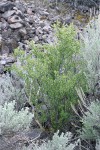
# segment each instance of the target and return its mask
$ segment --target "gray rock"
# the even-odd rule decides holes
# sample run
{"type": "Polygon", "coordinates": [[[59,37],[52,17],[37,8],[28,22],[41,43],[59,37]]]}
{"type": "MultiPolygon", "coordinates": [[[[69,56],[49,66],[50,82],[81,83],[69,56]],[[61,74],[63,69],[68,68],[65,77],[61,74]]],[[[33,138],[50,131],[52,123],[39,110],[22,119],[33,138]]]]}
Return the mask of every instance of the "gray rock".
{"type": "Polygon", "coordinates": [[[39,138],[42,132],[41,130],[37,128],[38,129],[31,130],[33,131],[28,132],[25,134],[28,138],[34,140],[32,139],[36,139],[39,138]]]}
{"type": "Polygon", "coordinates": [[[31,33],[34,33],[35,35],[35,30],[37,30],[33,27],[32,26],[31,33]]]}
{"type": "Polygon", "coordinates": [[[13,23],[23,23],[23,20],[17,15],[15,15],[9,18],[8,19],[8,23],[12,24],[13,23]]]}
{"type": "Polygon", "coordinates": [[[43,31],[47,32],[48,34],[51,29],[50,25],[47,25],[43,27],[43,31]]]}
{"type": "Polygon", "coordinates": [[[10,28],[15,29],[17,29],[23,27],[23,25],[21,23],[17,22],[16,23],[10,24],[10,28]]]}
{"type": "Polygon", "coordinates": [[[26,9],[26,5],[22,5],[24,4],[19,1],[15,3],[16,6],[18,10],[19,10],[23,13],[25,13],[26,9]]]}
{"type": "Polygon", "coordinates": [[[4,13],[5,12],[12,9],[15,5],[15,4],[9,1],[5,2],[1,2],[0,5],[0,12],[4,13]]]}
{"type": "Polygon", "coordinates": [[[45,41],[46,43],[51,44],[52,44],[53,40],[53,38],[52,40],[49,36],[45,41]]]}
{"type": "MultiPolygon", "coordinates": [[[[36,3],[32,2],[25,3],[24,1],[14,0],[8,0],[10,1],[5,0],[1,0],[0,5],[0,49],[1,54],[3,54],[8,53],[6,54],[12,53],[15,48],[19,47],[24,50],[29,51],[30,49],[28,45],[28,42],[26,44],[25,41],[28,41],[34,40],[36,44],[37,43],[41,43],[42,44],[47,43],[52,44],[52,43],[57,40],[54,37],[53,30],[51,25],[52,23],[56,23],[56,21],[62,21],[62,23],[70,24],[72,18],[70,16],[73,16],[75,13],[72,12],[72,15],[70,15],[69,11],[68,10],[68,15],[64,13],[63,15],[63,12],[62,7],[55,7],[55,9],[53,9],[48,6],[48,8],[46,9],[41,7],[37,5],[35,6],[36,3]],[[62,10],[62,13],[60,15],[60,10],[62,10]]],[[[75,23],[78,24],[78,22],[75,23]]]]}
{"type": "Polygon", "coordinates": [[[72,21],[72,17],[71,16],[67,16],[63,21],[65,24],[69,25],[72,21]]]}
{"type": "Polygon", "coordinates": [[[60,21],[60,16],[58,15],[59,16],[51,17],[48,19],[51,20],[51,23],[57,23],[55,22],[60,21]]]}
{"type": "Polygon", "coordinates": [[[27,8],[27,14],[32,15],[34,13],[36,13],[34,12],[36,11],[31,8],[27,8]]]}
{"type": "Polygon", "coordinates": [[[15,47],[16,49],[17,44],[15,40],[13,39],[9,39],[11,38],[7,39],[7,41],[5,43],[9,50],[9,53],[12,53],[14,49],[15,47]]]}
{"type": "Polygon", "coordinates": [[[19,47],[22,51],[23,50],[29,51],[29,47],[28,43],[26,44],[19,42],[19,47]]]}
{"type": "Polygon", "coordinates": [[[38,36],[35,36],[34,39],[35,42],[38,42],[39,40],[38,36]]]}
{"type": "Polygon", "coordinates": [[[9,54],[9,50],[8,46],[6,46],[4,41],[3,40],[1,50],[1,54],[9,54]]]}
{"type": "Polygon", "coordinates": [[[34,23],[35,19],[33,15],[29,15],[28,19],[30,20],[28,21],[30,24],[31,25],[34,23]]]}
{"type": "Polygon", "coordinates": [[[39,23],[42,29],[45,25],[45,22],[44,21],[40,21],[39,23]]]}
{"type": "Polygon", "coordinates": [[[9,25],[7,21],[4,20],[6,19],[2,19],[1,28],[2,31],[7,30],[9,27],[9,25]]]}
{"type": "Polygon", "coordinates": [[[39,42],[42,42],[42,35],[40,34],[39,36],[38,34],[39,42]]]}
{"type": "Polygon", "coordinates": [[[40,11],[40,15],[48,16],[50,14],[48,12],[44,11],[40,11]]]}
{"type": "MultiPolygon", "coordinates": [[[[16,29],[12,32],[11,39],[14,39],[15,43],[16,41],[18,46],[18,42],[21,41],[22,37],[21,38],[18,28],[16,31],[16,29]]],[[[19,29],[20,29],[20,28],[19,27],[19,29]]]]}
{"type": "Polygon", "coordinates": [[[5,39],[9,38],[11,35],[12,34],[11,29],[6,30],[2,31],[2,38],[5,39]]]}
{"type": "Polygon", "coordinates": [[[4,13],[2,15],[3,18],[7,19],[16,13],[16,11],[14,10],[10,10],[8,11],[7,11],[4,13]]]}
{"type": "MultiPolygon", "coordinates": [[[[9,53],[13,52],[13,50],[19,46],[22,49],[29,51],[30,49],[27,43],[23,42],[28,40],[29,41],[34,40],[36,44],[37,43],[48,43],[48,41],[51,42],[50,40],[52,39],[51,36],[48,38],[49,33],[53,31],[51,31],[50,23],[46,20],[41,20],[41,17],[44,18],[48,16],[49,16],[49,14],[46,9],[39,8],[39,10],[36,9],[34,5],[28,4],[30,5],[20,2],[16,1],[14,4],[14,7],[3,12],[2,11],[2,16],[0,24],[2,33],[1,31],[2,41],[0,37],[1,54],[5,54],[5,53],[9,54],[9,53]],[[23,44],[20,44],[21,43],[23,44]]],[[[10,2],[5,1],[7,2],[1,3],[3,4],[8,3],[10,2]]]]}
{"type": "Polygon", "coordinates": [[[28,33],[27,32],[25,28],[21,28],[19,31],[19,33],[22,35],[20,36],[24,36],[28,33]]]}
{"type": "Polygon", "coordinates": [[[39,34],[43,34],[42,28],[40,27],[39,26],[36,30],[36,34],[38,37],[39,34]]]}
{"type": "Polygon", "coordinates": [[[0,62],[1,65],[5,65],[6,64],[6,60],[4,59],[3,58],[0,62]]]}
{"type": "Polygon", "coordinates": [[[46,40],[47,36],[45,33],[42,37],[43,40],[46,40]]]}
{"type": "Polygon", "coordinates": [[[11,63],[13,63],[17,60],[15,58],[11,56],[12,57],[8,57],[5,59],[6,63],[6,64],[11,63]]]}

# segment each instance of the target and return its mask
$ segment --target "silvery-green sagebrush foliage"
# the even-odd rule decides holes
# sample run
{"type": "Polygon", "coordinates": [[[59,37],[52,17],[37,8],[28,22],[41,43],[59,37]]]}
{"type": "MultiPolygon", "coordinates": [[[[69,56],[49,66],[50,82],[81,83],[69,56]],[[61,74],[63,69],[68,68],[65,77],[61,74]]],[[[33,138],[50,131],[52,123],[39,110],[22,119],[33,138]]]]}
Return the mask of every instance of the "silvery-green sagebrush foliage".
{"type": "MultiPolygon", "coordinates": [[[[25,94],[24,89],[19,88],[14,86],[13,83],[14,83],[12,77],[11,78],[9,74],[5,74],[7,75],[2,75],[2,77],[0,77],[0,103],[1,105],[5,103],[5,102],[9,102],[13,100],[15,100],[19,106],[21,106],[23,102],[24,104],[25,100],[25,94]]],[[[17,81],[15,82],[19,82],[21,81],[17,81]]]]}
{"type": "Polygon", "coordinates": [[[72,104],[72,108],[76,114],[77,114],[80,119],[80,120],[82,123],[82,129],[80,130],[78,130],[80,134],[80,137],[83,139],[96,140],[96,141],[100,140],[100,104],[99,100],[95,100],[91,102],[85,95],[82,89],[83,88],[76,88],[77,93],[80,99],[79,104],[79,108],[80,112],[79,114],[77,110],[72,104]]]}
{"type": "Polygon", "coordinates": [[[30,146],[26,148],[23,148],[23,150],[74,150],[74,149],[77,144],[77,142],[72,144],[71,145],[70,141],[72,137],[72,134],[69,132],[65,133],[67,134],[62,133],[59,137],[59,131],[55,133],[52,140],[47,142],[48,143],[44,143],[40,146],[36,145],[32,146],[34,147],[30,146]]]}
{"type": "Polygon", "coordinates": [[[96,140],[100,139],[100,103],[99,101],[96,101],[92,102],[88,108],[87,112],[85,112],[81,121],[82,121],[83,125],[82,129],[81,136],[83,139],[96,139],[96,140]]]}
{"type": "Polygon", "coordinates": [[[9,132],[15,132],[20,131],[26,129],[28,129],[33,117],[34,117],[34,114],[30,113],[29,112],[27,108],[25,109],[21,109],[21,111],[16,111],[14,107],[15,107],[15,101],[14,101],[7,103],[6,101],[4,105],[0,105],[0,132],[1,136],[3,134],[5,134],[9,132]]]}
{"type": "Polygon", "coordinates": [[[85,62],[85,75],[86,75],[90,90],[95,90],[95,86],[99,81],[100,83],[100,17],[99,15],[98,19],[94,20],[91,21],[85,29],[82,36],[82,43],[83,41],[82,50],[82,55],[85,62]]]}

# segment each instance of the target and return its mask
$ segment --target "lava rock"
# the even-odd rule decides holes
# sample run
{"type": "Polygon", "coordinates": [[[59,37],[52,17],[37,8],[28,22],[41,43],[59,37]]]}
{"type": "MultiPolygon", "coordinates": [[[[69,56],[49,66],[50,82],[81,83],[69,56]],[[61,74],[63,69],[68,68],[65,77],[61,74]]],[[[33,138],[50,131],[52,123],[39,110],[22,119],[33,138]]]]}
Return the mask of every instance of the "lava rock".
{"type": "Polygon", "coordinates": [[[21,28],[19,31],[19,33],[22,34],[20,35],[24,37],[27,33],[26,29],[25,28],[21,28]]]}
{"type": "Polygon", "coordinates": [[[11,23],[9,24],[14,23],[23,23],[23,20],[17,15],[15,15],[13,16],[8,19],[8,23],[11,23]]]}
{"type": "Polygon", "coordinates": [[[7,19],[16,13],[16,11],[14,10],[9,10],[5,12],[2,14],[2,17],[5,19],[7,19]]]}
{"type": "Polygon", "coordinates": [[[16,5],[15,4],[9,1],[7,2],[3,2],[5,3],[1,2],[0,5],[0,12],[3,13],[9,10],[14,9],[12,8],[16,5]]]}
{"type": "Polygon", "coordinates": [[[15,29],[17,29],[23,27],[23,25],[21,23],[17,22],[16,23],[10,24],[10,28],[15,29]]]}

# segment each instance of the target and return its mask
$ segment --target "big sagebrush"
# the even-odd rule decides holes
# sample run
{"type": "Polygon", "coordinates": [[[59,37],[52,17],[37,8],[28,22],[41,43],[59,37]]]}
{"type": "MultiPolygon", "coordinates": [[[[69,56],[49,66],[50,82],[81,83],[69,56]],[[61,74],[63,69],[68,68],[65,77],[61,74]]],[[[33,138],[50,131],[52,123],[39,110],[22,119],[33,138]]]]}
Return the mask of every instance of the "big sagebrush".
{"type": "Polygon", "coordinates": [[[7,133],[21,131],[28,129],[32,120],[32,119],[34,116],[34,114],[30,113],[28,110],[28,108],[24,109],[26,110],[22,109],[20,111],[16,111],[15,108],[15,101],[14,101],[7,103],[6,101],[4,105],[0,105],[0,135],[5,134],[9,134],[7,133]]]}

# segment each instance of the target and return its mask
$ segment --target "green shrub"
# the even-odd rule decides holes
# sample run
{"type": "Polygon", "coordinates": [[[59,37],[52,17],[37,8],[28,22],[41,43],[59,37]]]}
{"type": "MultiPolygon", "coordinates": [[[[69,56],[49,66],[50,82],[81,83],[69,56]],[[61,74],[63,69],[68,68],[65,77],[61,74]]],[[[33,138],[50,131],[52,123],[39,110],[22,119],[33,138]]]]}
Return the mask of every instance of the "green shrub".
{"type": "Polygon", "coordinates": [[[38,118],[45,122],[48,117],[51,122],[52,126],[55,129],[61,128],[64,124],[66,122],[70,120],[72,116],[72,112],[71,110],[70,103],[76,104],[77,100],[77,95],[75,90],[75,86],[81,86],[85,85],[85,79],[82,71],[81,70],[81,63],[77,57],[79,55],[80,47],[79,41],[76,38],[76,33],[74,28],[71,24],[69,27],[62,26],[61,28],[58,26],[55,27],[56,31],[57,38],[57,42],[51,45],[47,44],[43,45],[35,45],[34,42],[30,44],[32,49],[27,55],[25,51],[18,50],[20,49],[15,50],[15,54],[17,58],[17,63],[13,66],[13,70],[20,76],[24,79],[26,86],[26,90],[29,100],[36,106],[37,112],[40,110],[42,111],[42,115],[38,118]],[[41,104],[46,105],[47,109],[45,113],[45,111],[41,109],[41,104]],[[42,101],[42,103],[39,103],[39,101],[42,101]]]}
{"type": "Polygon", "coordinates": [[[26,130],[28,129],[33,117],[34,117],[34,114],[30,113],[29,112],[27,108],[25,110],[23,109],[20,111],[16,111],[15,108],[15,101],[14,101],[7,103],[6,101],[3,107],[3,105],[0,105],[0,135],[4,134],[8,134],[10,132],[14,132],[26,130]]]}

